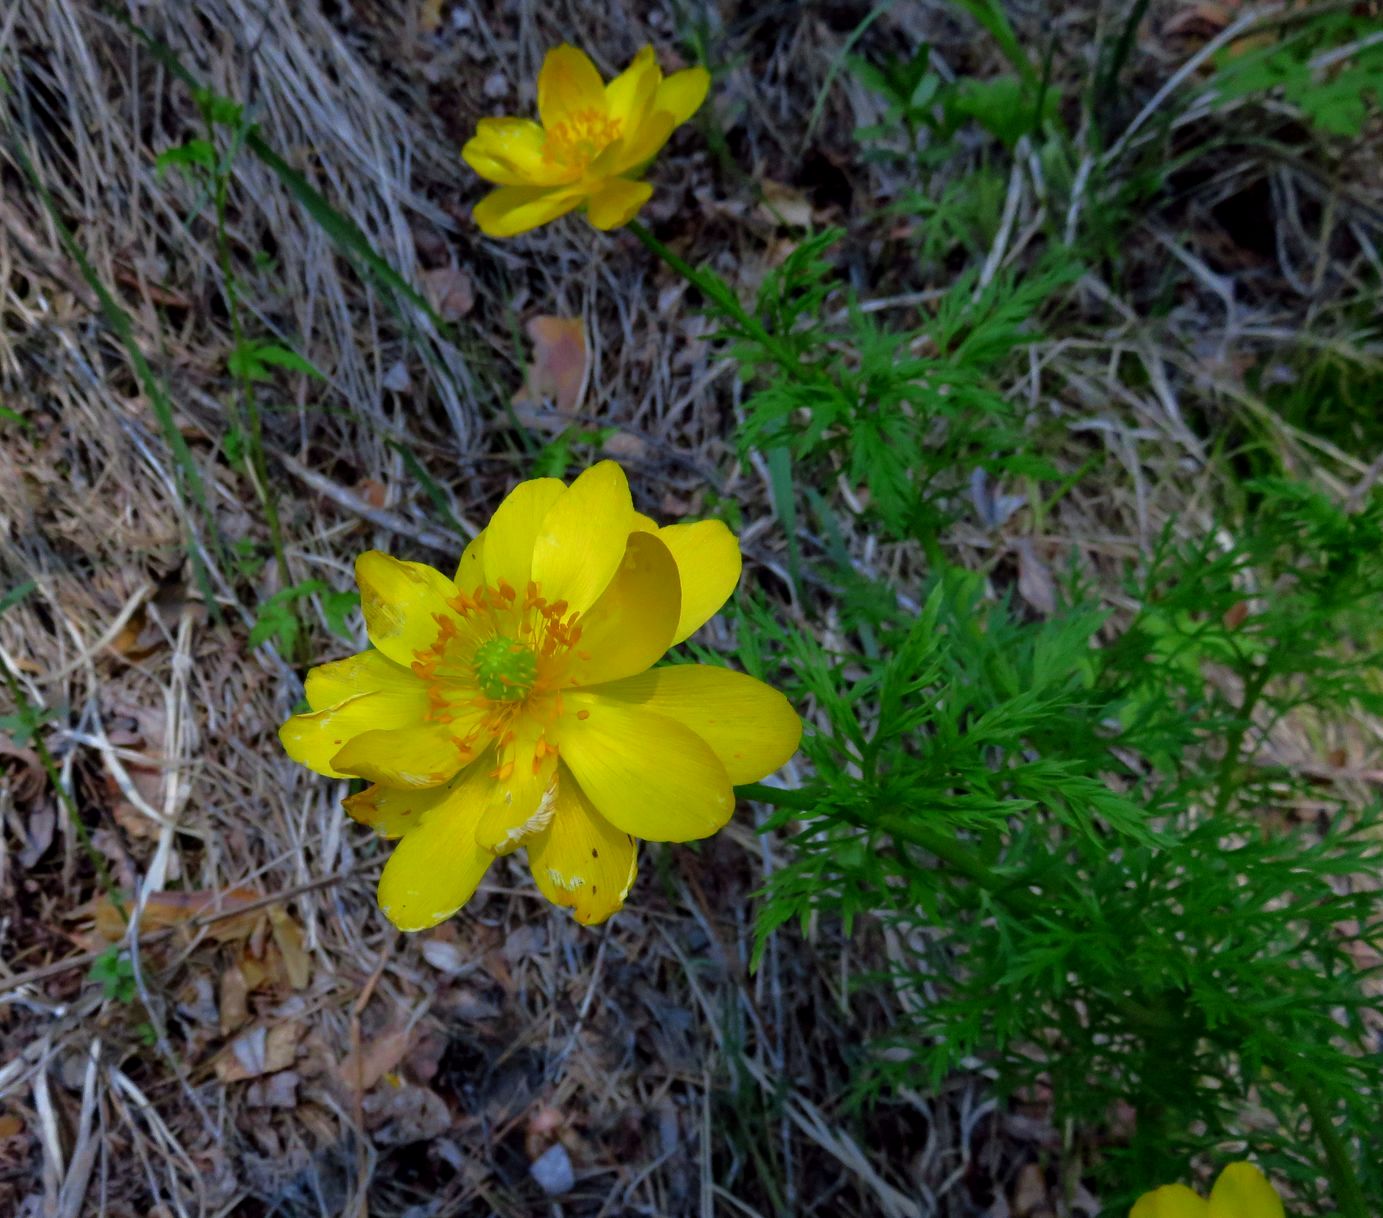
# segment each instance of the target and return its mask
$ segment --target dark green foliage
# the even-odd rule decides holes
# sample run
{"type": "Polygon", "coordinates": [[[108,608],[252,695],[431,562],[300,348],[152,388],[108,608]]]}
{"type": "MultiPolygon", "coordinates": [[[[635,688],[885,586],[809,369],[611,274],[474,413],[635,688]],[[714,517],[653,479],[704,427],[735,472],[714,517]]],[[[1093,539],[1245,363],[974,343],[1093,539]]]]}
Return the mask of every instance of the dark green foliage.
{"type": "Polygon", "coordinates": [[[354,637],[351,620],[359,605],[359,593],[347,590],[334,590],[322,580],[309,579],[291,587],[279,590],[262,603],[248,639],[249,645],[254,648],[272,639],[285,653],[291,653],[298,643],[302,628],[302,622],[294,605],[315,595],[320,598],[323,618],[329,631],[350,642],[354,637]]]}
{"type": "Polygon", "coordinates": [[[1380,706],[1380,649],[1373,620],[1383,596],[1383,497],[1352,515],[1296,483],[1260,482],[1252,520],[1189,546],[1167,540],[1128,581],[1138,612],[1120,626],[1079,605],[1035,624],[983,596],[977,577],[954,569],[938,573],[920,615],[893,610],[868,623],[878,650],[836,656],[758,611],[753,628],[783,650],[797,697],[827,725],[803,743],[816,776],[806,807],[780,812],[776,824],[791,829],[795,861],[774,876],[762,916],[761,936],[791,918],[830,909],[850,924],[865,913],[892,927],[905,950],[881,980],[917,998],[891,1041],[874,1046],[858,1076],[862,1098],[884,1085],[934,1083],[974,1058],[991,1066],[1004,1093],[1050,1086],[1059,1118],[1098,1139],[1121,1102],[1138,1112],[1136,1133],[1107,1147],[1101,1161],[1110,1200],[1184,1175],[1189,1155],[1204,1147],[1225,1158],[1243,1143],[1315,1200],[1321,1167],[1301,1098],[1303,1072],[1344,1126],[1365,1187],[1383,1188],[1376,1110],[1383,1093],[1383,1070],[1366,1019],[1369,950],[1383,949],[1383,905],[1372,883],[1383,863],[1383,821],[1376,807],[1352,807],[1344,794],[1258,757],[1264,736],[1288,714],[1322,717],[1380,706]],[[1248,1120],[1262,1106],[1278,1124],[1248,1120]]]}
{"type": "Polygon", "coordinates": [[[1282,25],[1272,39],[1245,52],[1238,48],[1221,53],[1214,87],[1219,98],[1227,102],[1255,94],[1278,94],[1323,133],[1344,138],[1359,138],[1372,111],[1376,116],[1383,99],[1383,42],[1378,42],[1379,20],[1366,14],[1367,4],[1311,14],[1310,19],[1282,25]]]}
{"type": "Polygon", "coordinates": [[[885,328],[875,316],[861,311],[840,284],[826,255],[840,234],[830,231],[804,241],[761,287],[757,313],[774,337],[771,346],[725,319],[738,359],[747,366],[771,366],[775,372],[747,401],[740,448],[786,449],[797,466],[797,481],[815,482],[837,470],[869,492],[872,511],[894,537],[931,537],[954,518],[970,468],[996,473],[1052,473],[1033,453],[1022,406],[1001,395],[991,378],[1015,349],[1037,336],[1031,320],[1044,301],[1079,273],[1071,262],[1055,258],[1021,279],[1003,273],[982,287],[974,270],[961,275],[935,305],[935,315],[924,331],[885,328]],[[829,318],[832,305],[844,315],[838,326],[829,318]]]}
{"type": "MultiPolygon", "coordinates": [[[[1383,1194],[1383,1050],[1374,1025],[1383,937],[1383,807],[1328,761],[1330,740],[1359,715],[1383,712],[1383,495],[1330,496],[1272,455],[1272,418],[1218,417],[1217,458],[1251,459],[1248,481],[1226,485],[1217,525],[1203,534],[1175,525],[1125,569],[1123,590],[1077,586],[1040,622],[946,558],[945,531],[969,509],[964,492],[974,472],[1049,481],[1052,445],[1023,405],[1000,392],[1024,343],[1059,324],[1080,262],[1118,288],[1128,242],[1177,169],[1213,155],[1229,133],[1172,148],[1167,126],[1203,85],[1197,80],[1135,123],[1118,95],[1143,5],[1113,25],[1089,88],[1088,148],[1067,134],[993,4],[965,4],[1003,48],[1018,75],[981,81],[938,79],[929,52],[855,70],[886,102],[885,122],[860,134],[871,157],[905,179],[889,208],[930,277],[948,284],[917,318],[860,309],[829,263],[834,233],[809,239],[763,284],[752,329],[710,297],[752,382],[740,443],[765,453],[795,578],[803,515],[827,560],[805,573],[827,594],[832,650],[761,605],[743,605],[742,663],[782,684],[815,724],[802,744],[811,780],[798,792],[763,791],[792,850],[763,896],[759,942],[790,920],[836,916],[848,934],[889,933],[888,965],[859,984],[892,992],[900,1013],[893,1035],[860,1051],[855,1094],[864,1103],[892,1086],[926,1087],[980,1062],[1004,1095],[1043,1093],[1099,1178],[1108,1213],[1121,1214],[1141,1190],[1191,1175],[1192,1165],[1252,1157],[1292,1190],[1294,1213],[1374,1213],[1383,1194]],[[981,285],[1005,192],[1005,149],[1029,135],[1059,226],[981,285]],[[852,565],[829,488],[838,478],[868,492],[865,528],[923,545],[929,573],[903,585],[871,581],[852,565]],[[955,135],[968,117],[992,138],[970,147],[958,174],[955,135]]],[[[1208,86],[1222,102],[1272,93],[1328,134],[1351,135],[1376,101],[1375,28],[1340,6],[1334,13],[1287,15],[1266,42],[1222,59],[1208,86]]],[[[1362,297],[1349,342],[1320,339],[1297,384],[1259,387],[1295,426],[1371,454],[1375,367],[1357,351],[1373,317],[1362,297]]],[[[1185,286],[1185,267],[1168,264],[1149,281],[1153,312],[1185,286]]]]}
{"type": "Polygon", "coordinates": [[[948,82],[932,68],[930,48],[924,45],[908,58],[891,58],[878,65],[859,59],[851,60],[855,74],[889,103],[884,123],[857,132],[877,159],[910,159],[919,166],[935,165],[954,154],[951,142],[965,123],[973,121],[1011,149],[1022,136],[1033,134],[1055,120],[1059,97],[1052,89],[1043,87],[1032,74],[1006,74],[986,79],[964,78],[948,82]],[[907,134],[906,145],[899,147],[892,139],[899,125],[907,134]]]}
{"type": "Polygon", "coordinates": [[[272,380],[272,369],[276,367],[298,372],[322,379],[322,375],[308,360],[279,344],[264,340],[243,340],[232,349],[227,360],[227,367],[233,376],[256,382],[272,380]]]}
{"type": "Polygon", "coordinates": [[[128,954],[113,945],[93,961],[88,972],[88,978],[101,986],[106,999],[125,1004],[134,1002],[136,995],[133,964],[128,954]]]}

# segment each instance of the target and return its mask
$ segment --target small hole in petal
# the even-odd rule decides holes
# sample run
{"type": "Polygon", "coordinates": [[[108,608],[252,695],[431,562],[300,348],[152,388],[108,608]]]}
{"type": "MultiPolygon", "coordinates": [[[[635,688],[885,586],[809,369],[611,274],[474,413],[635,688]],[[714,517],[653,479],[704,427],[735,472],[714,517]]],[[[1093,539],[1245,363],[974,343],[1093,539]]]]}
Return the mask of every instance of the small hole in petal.
{"type": "Polygon", "coordinates": [[[598,849],[592,848],[591,854],[593,859],[599,858],[598,849]]]}

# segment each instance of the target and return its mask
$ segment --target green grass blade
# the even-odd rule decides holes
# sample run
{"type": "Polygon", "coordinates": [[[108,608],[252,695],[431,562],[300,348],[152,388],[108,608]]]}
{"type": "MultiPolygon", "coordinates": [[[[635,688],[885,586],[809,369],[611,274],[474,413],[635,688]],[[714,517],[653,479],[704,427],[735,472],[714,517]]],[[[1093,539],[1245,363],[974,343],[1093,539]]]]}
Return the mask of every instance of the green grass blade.
{"type": "Polygon", "coordinates": [[[966,11],[996,42],[1003,53],[1028,86],[1037,85],[1037,76],[998,0],[954,0],[955,4],[966,11]]]}
{"type": "Polygon", "coordinates": [[[473,535],[473,530],[468,528],[458,520],[444,491],[409,447],[397,441],[385,440],[387,446],[399,453],[410,473],[422,486],[443,521],[460,536],[469,537],[473,535]]]}
{"type": "Polygon", "coordinates": [[[0,617],[16,605],[20,603],[37,588],[34,580],[28,580],[18,585],[0,598],[0,617]]]}
{"type": "Polygon", "coordinates": [[[786,447],[774,447],[765,453],[769,473],[773,503],[780,520],[788,545],[788,564],[794,598],[797,597],[801,582],[800,573],[801,559],[797,533],[797,504],[792,473],[792,457],[786,447]]]}

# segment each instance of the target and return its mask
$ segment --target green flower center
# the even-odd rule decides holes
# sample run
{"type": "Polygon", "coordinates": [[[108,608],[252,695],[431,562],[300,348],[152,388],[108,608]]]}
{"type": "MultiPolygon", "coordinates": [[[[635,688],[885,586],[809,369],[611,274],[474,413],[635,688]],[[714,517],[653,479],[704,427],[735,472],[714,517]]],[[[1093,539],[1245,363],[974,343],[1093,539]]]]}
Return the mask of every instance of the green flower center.
{"type": "Polygon", "coordinates": [[[536,658],[532,650],[523,644],[505,637],[496,637],[480,645],[476,651],[473,663],[476,680],[484,696],[492,701],[514,702],[521,701],[530,694],[536,679],[536,658]]]}

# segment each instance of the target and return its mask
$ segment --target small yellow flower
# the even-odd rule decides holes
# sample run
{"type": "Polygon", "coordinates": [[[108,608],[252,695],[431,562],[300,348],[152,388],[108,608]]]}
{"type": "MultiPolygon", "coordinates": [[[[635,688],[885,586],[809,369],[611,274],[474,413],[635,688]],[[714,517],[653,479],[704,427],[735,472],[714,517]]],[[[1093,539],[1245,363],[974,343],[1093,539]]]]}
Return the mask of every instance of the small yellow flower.
{"type": "Polygon", "coordinates": [[[636,840],[684,841],[708,837],[725,825],[734,808],[733,784],[757,780],[779,768],[798,748],[801,723],[783,695],[743,673],[697,665],[651,666],[674,644],[687,638],[719,609],[739,581],[741,559],[736,537],[718,520],[660,527],[634,510],[624,472],[608,460],[584,472],[569,486],[549,477],[519,483],[480,534],[466,549],[454,580],[429,567],[369,551],[355,565],[371,650],[312,670],[305,683],[310,712],[292,717],[279,731],[288,755],[324,776],[365,778],[374,785],[344,802],[349,813],[387,838],[400,838],[379,881],[380,908],[400,930],[423,930],[451,916],[470,898],[493,858],[524,844],[538,889],[585,924],[601,922],[620,909],[636,875],[636,840]]]}
{"type": "Polygon", "coordinates": [[[463,160],[483,178],[500,186],[473,209],[476,222],[488,236],[507,237],[526,232],[584,205],[591,224],[607,231],[630,222],[650,196],[653,188],[638,178],[678,125],[687,121],[703,102],[711,80],[700,66],[664,77],[651,47],[644,47],[625,71],[606,84],[585,52],[565,44],[547,53],[538,80],[538,106],[541,124],[522,118],[483,118],[462,151],[463,160]]]}
{"type": "Polygon", "coordinates": [[[1284,1218],[1284,1208],[1275,1190],[1255,1165],[1243,1162],[1228,1165],[1216,1180],[1208,1201],[1182,1184],[1166,1185],[1142,1196],[1130,1211],[1129,1218],[1284,1218]]]}

